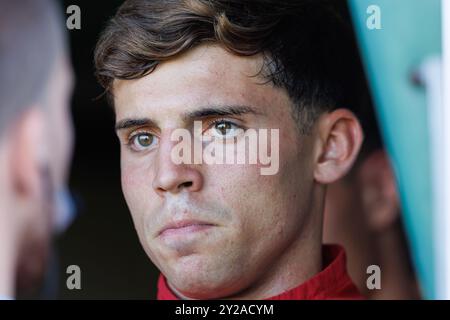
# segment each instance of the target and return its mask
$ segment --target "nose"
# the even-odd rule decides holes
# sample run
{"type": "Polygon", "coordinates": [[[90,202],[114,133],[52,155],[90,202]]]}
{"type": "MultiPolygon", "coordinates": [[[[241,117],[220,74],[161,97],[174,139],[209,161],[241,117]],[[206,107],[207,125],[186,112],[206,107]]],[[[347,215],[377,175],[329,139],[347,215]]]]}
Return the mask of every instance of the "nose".
{"type": "Polygon", "coordinates": [[[194,192],[201,190],[203,183],[203,177],[199,169],[200,169],[198,165],[184,164],[175,164],[171,157],[171,152],[175,143],[170,141],[161,142],[158,150],[156,168],[155,174],[152,186],[156,193],[162,197],[166,196],[169,193],[175,194],[183,191],[194,192]]]}

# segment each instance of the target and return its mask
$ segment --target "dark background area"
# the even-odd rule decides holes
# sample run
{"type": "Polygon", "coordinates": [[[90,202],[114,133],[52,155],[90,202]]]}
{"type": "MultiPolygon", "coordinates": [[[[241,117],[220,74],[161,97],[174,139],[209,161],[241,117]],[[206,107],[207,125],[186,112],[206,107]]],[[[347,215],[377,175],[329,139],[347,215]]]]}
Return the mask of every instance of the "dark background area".
{"type": "Polygon", "coordinates": [[[57,250],[59,269],[59,280],[57,298],[106,299],[151,299],[155,297],[157,272],[143,250],[138,240],[131,218],[121,191],[120,180],[120,162],[119,143],[114,131],[114,113],[105,98],[96,99],[103,91],[94,76],[93,53],[98,36],[109,17],[113,15],[122,1],[75,1],[61,1],[65,17],[70,16],[65,13],[68,6],[75,4],[81,8],[81,30],[68,30],[70,40],[72,64],[76,77],[76,85],[73,96],[72,105],[76,141],[71,173],[70,188],[78,198],[79,210],[78,217],[64,235],[57,240],[57,250]],[[81,267],[81,290],[68,290],[66,286],[66,267],[73,264],[81,267]]]}

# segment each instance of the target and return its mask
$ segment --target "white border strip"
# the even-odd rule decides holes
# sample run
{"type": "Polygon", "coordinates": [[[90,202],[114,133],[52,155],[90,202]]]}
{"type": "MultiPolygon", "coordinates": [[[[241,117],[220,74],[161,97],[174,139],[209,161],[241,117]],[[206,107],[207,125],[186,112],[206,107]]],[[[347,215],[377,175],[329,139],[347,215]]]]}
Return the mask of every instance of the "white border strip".
{"type": "Polygon", "coordinates": [[[442,57],[442,112],[442,146],[442,174],[440,178],[442,182],[441,186],[443,195],[440,207],[442,211],[435,212],[439,236],[439,242],[436,243],[437,253],[440,257],[437,266],[436,281],[437,299],[450,299],[450,0],[441,0],[442,16],[442,48],[443,52],[442,57]]]}

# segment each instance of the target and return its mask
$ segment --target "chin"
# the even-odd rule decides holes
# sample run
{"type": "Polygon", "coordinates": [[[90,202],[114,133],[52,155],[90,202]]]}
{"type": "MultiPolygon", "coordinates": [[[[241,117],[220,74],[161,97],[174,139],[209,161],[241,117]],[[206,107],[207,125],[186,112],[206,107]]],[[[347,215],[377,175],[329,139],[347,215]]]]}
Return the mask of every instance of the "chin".
{"type": "Polygon", "coordinates": [[[190,299],[204,300],[217,299],[221,299],[235,295],[238,292],[243,289],[239,282],[231,281],[225,281],[211,280],[210,277],[203,278],[197,277],[196,279],[188,278],[183,281],[183,278],[176,280],[173,284],[177,292],[190,299]]]}
{"type": "Polygon", "coordinates": [[[204,300],[211,299],[219,299],[228,295],[227,292],[228,287],[226,283],[222,283],[205,281],[205,279],[199,278],[187,278],[181,277],[170,284],[175,288],[177,292],[190,299],[204,300]]]}
{"type": "Polygon", "coordinates": [[[243,285],[242,278],[242,270],[236,273],[232,267],[225,267],[229,264],[217,263],[218,259],[213,263],[207,263],[208,259],[204,259],[192,257],[184,257],[182,261],[178,261],[175,266],[171,266],[169,273],[164,273],[170,284],[182,295],[192,299],[218,299],[232,295],[239,291],[243,285]]]}

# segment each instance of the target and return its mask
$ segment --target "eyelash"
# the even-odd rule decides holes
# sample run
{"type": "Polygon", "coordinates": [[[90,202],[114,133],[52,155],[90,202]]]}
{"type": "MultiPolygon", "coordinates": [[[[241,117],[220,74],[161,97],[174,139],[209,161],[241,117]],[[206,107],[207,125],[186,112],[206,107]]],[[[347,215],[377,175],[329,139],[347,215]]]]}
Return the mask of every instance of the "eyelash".
{"type": "MultiPolygon", "coordinates": [[[[134,131],[129,135],[125,144],[129,149],[135,152],[140,152],[133,148],[133,140],[140,134],[147,134],[157,138],[158,137],[149,131],[143,130],[139,130],[139,129],[135,131],[134,131]]],[[[214,126],[225,122],[235,126],[239,128],[245,129],[244,127],[236,123],[235,122],[225,118],[219,118],[213,120],[209,122],[207,127],[202,133],[202,134],[207,130],[211,129],[214,126]]]]}
{"type": "Polygon", "coordinates": [[[126,141],[125,144],[131,151],[136,152],[140,152],[139,150],[135,150],[133,147],[133,142],[136,137],[140,134],[147,134],[156,138],[158,137],[149,131],[143,130],[139,130],[139,129],[135,131],[134,131],[128,136],[126,141]]]}
{"type": "Polygon", "coordinates": [[[245,129],[244,127],[236,123],[225,118],[218,118],[220,119],[215,119],[209,123],[209,124],[207,128],[205,131],[209,129],[215,125],[222,123],[228,123],[233,125],[239,128],[245,129]]]}

